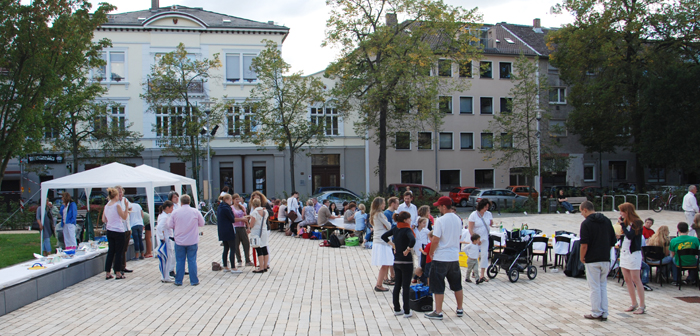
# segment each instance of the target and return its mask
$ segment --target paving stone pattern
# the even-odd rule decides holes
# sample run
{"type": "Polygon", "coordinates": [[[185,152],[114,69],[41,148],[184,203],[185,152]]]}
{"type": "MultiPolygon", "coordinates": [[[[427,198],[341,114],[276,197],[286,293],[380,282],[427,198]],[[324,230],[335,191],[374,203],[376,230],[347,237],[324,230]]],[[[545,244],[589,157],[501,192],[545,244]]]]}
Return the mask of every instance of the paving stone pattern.
{"type": "MultiPolygon", "coordinates": [[[[291,238],[277,232],[271,234],[271,271],[263,274],[251,273],[253,267],[246,267],[241,275],[211,271],[211,261],[220,261],[222,249],[218,244],[216,226],[205,226],[198,257],[200,286],[190,286],[186,275],[183,287],[160,283],[156,259],[128,262],[133,271],[125,280],[104,280],[104,275],[95,276],[8,314],[0,318],[0,335],[338,335],[536,335],[671,334],[680,335],[697,334],[700,329],[700,304],[681,301],[675,297],[700,295],[697,287],[684,287],[682,291],[669,285],[651,284],[655,291],[646,293],[648,313],[640,316],[622,312],[630,303],[626,289],[612,279],[608,288],[611,314],[607,322],[585,320],[581,316],[589,312],[589,291],[584,278],[568,278],[561,272],[541,272],[533,282],[522,276],[518,283],[510,283],[502,270],[495,279],[480,285],[464,284],[465,317],[459,318],[455,316],[456,302],[451,292],[447,292],[444,306],[445,316],[443,321],[428,320],[419,312],[409,319],[393,315],[391,292],[377,293],[372,290],[379,268],[370,265],[371,251],[361,247],[321,248],[318,241],[291,238]]],[[[562,228],[577,232],[582,217],[578,214],[562,215],[507,217],[515,223],[526,222],[547,232],[562,228]]],[[[683,218],[682,212],[654,214],[658,223],[673,225],[683,218]]],[[[605,213],[616,219],[616,213],[605,213]]],[[[650,215],[642,212],[642,219],[650,215]]]]}

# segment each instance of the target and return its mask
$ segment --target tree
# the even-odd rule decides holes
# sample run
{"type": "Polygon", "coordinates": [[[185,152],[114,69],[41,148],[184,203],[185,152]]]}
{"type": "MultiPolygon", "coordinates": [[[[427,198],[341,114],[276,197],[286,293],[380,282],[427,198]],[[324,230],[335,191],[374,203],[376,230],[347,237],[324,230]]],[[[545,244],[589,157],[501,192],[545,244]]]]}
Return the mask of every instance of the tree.
{"type": "MultiPolygon", "coordinates": [[[[528,186],[533,187],[534,178],[538,173],[538,138],[537,121],[538,109],[541,109],[540,114],[542,124],[546,125],[551,116],[546,108],[549,104],[542,104],[548,92],[547,80],[545,76],[538,78],[537,57],[533,62],[521,54],[514,63],[514,70],[510,80],[515,84],[509,93],[513,100],[508,103],[508,112],[493,115],[493,120],[489,122],[489,132],[493,134],[492,146],[488,148],[482,148],[481,152],[486,154],[486,160],[495,160],[494,167],[502,166],[509,167],[522,167],[524,173],[528,178],[528,186]]],[[[552,153],[552,144],[544,140],[541,144],[541,156],[546,157],[552,153]]],[[[550,129],[549,132],[559,132],[560,130],[550,129]]]]}
{"type": "Polygon", "coordinates": [[[77,173],[81,161],[87,160],[97,162],[112,162],[119,158],[139,156],[144,148],[139,142],[142,133],[130,131],[130,126],[134,123],[126,123],[125,117],[120,117],[118,112],[124,109],[122,105],[95,101],[107,90],[97,82],[91,82],[87,76],[87,66],[80,77],[73,80],[64,90],[63,94],[47,102],[46,109],[48,114],[54,116],[45,127],[47,131],[47,144],[52,145],[54,150],[70,152],[72,159],[73,173],[77,173]]]}
{"type": "MultiPolygon", "coordinates": [[[[644,189],[644,166],[655,163],[654,154],[658,149],[643,144],[644,138],[656,132],[655,121],[661,112],[666,119],[677,112],[651,103],[642,93],[658,84],[658,68],[665,67],[655,61],[667,58],[668,53],[675,54],[673,63],[685,62],[698,64],[697,44],[698,6],[696,2],[678,0],[670,2],[659,0],[622,0],[600,1],[568,0],[563,3],[563,8],[575,14],[575,22],[550,34],[548,43],[553,52],[552,61],[560,70],[561,78],[571,86],[567,99],[575,108],[570,116],[569,125],[573,133],[581,136],[582,142],[589,152],[611,152],[620,147],[630,149],[636,156],[636,185],[644,189]]],[[[678,160],[683,160],[684,153],[675,152],[678,160]]],[[[671,72],[661,75],[668,79],[671,72]]],[[[664,147],[675,148],[670,142],[664,147]]]]}
{"type": "Polygon", "coordinates": [[[441,80],[437,66],[440,59],[445,59],[441,64],[447,65],[451,73],[453,61],[461,65],[479,58],[479,52],[476,21],[481,19],[474,11],[448,5],[440,1],[418,0],[326,0],[331,7],[331,15],[327,22],[327,31],[323,46],[335,45],[340,48],[339,58],[326,69],[326,76],[339,80],[332,93],[344,113],[349,114],[351,110],[359,111],[359,119],[354,123],[357,134],[369,134],[379,146],[378,171],[380,191],[386,187],[386,154],[388,141],[396,132],[419,128],[425,123],[434,126],[435,122],[431,119],[437,112],[439,92],[447,92],[456,88],[466,89],[468,81],[464,80],[441,80]],[[404,22],[398,23],[398,17],[405,18],[404,22]],[[386,14],[387,24],[381,22],[386,14]]]}
{"type": "Polygon", "coordinates": [[[102,48],[110,43],[106,40],[92,42],[94,30],[107,21],[107,13],[114,10],[114,6],[102,3],[94,13],[90,14],[91,4],[86,0],[33,0],[30,5],[22,5],[19,0],[1,0],[0,24],[0,144],[0,183],[4,177],[4,173],[10,160],[21,155],[41,150],[41,142],[44,123],[48,116],[44,115],[46,101],[60,94],[87,62],[92,65],[99,64],[99,53],[102,48]]]}
{"type": "MultiPolygon", "coordinates": [[[[147,102],[150,111],[156,114],[156,122],[153,126],[156,133],[162,140],[161,145],[166,153],[171,153],[184,162],[190,162],[194,179],[199,182],[199,173],[198,160],[206,155],[206,141],[210,141],[211,137],[206,137],[204,141],[200,141],[199,136],[201,130],[208,125],[219,123],[223,118],[223,112],[218,108],[211,109],[199,106],[198,102],[203,101],[206,96],[205,84],[212,76],[210,72],[221,67],[218,53],[213,55],[213,59],[206,59],[198,60],[188,53],[184,44],[180,43],[175,51],[163,54],[152,68],[144,84],[147,88],[146,92],[139,96],[147,102]]],[[[222,106],[212,100],[213,106],[222,106]]]]}
{"type": "MultiPolygon", "coordinates": [[[[324,119],[309,122],[308,113],[309,106],[317,106],[314,108],[324,108],[325,100],[325,86],[319,78],[311,77],[305,77],[299,72],[285,76],[291,66],[283,60],[280,50],[276,42],[265,40],[266,46],[257,57],[253,59],[251,67],[257,74],[259,84],[252,89],[247,104],[252,107],[249,119],[239,115],[234,117],[243,121],[233,125],[238,129],[242,141],[253,143],[263,150],[270,144],[276,145],[279,151],[289,150],[289,158],[292,190],[296,190],[295,185],[295,156],[313,147],[320,146],[328,141],[327,132],[332,126],[325,123],[324,119]]],[[[228,108],[235,109],[234,105],[228,108]]]]}

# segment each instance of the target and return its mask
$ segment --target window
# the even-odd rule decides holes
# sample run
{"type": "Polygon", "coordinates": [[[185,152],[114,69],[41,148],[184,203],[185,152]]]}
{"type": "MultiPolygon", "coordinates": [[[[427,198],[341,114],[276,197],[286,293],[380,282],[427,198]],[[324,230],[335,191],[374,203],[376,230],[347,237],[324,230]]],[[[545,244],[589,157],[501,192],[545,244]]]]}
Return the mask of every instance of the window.
{"type": "Polygon", "coordinates": [[[513,146],[513,135],[511,134],[505,133],[501,133],[501,148],[512,148],[513,146]]]}
{"type": "Polygon", "coordinates": [[[451,77],[452,75],[452,64],[451,60],[439,60],[438,63],[438,75],[441,77],[451,77]]]}
{"type": "Polygon", "coordinates": [[[332,108],[328,107],[324,108],[316,108],[312,107],[310,112],[311,118],[311,123],[320,126],[324,127],[326,135],[339,135],[339,114],[336,108],[332,108]]]}
{"type": "Polygon", "coordinates": [[[408,150],[410,150],[410,133],[408,132],[397,132],[396,135],[395,145],[395,149],[408,150]]]}
{"type": "Polygon", "coordinates": [[[239,136],[243,134],[249,134],[254,129],[255,125],[252,114],[253,113],[251,105],[239,105],[237,106],[229,107],[227,118],[227,132],[228,136],[239,136]]]}
{"type": "Polygon", "coordinates": [[[594,182],[596,179],[595,164],[586,164],[584,165],[583,174],[584,182],[594,182]]]}
{"type": "Polygon", "coordinates": [[[460,97],[460,114],[473,114],[473,98],[471,97],[460,97]]]}
{"type": "Polygon", "coordinates": [[[500,112],[503,113],[511,113],[512,111],[512,98],[500,98],[500,112]]]}
{"type": "Polygon", "coordinates": [[[462,77],[467,77],[471,78],[472,76],[472,61],[467,61],[469,62],[464,62],[459,65],[459,76],[462,77]]]}
{"type": "Polygon", "coordinates": [[[477,169],[474,171],[475,175],[475,187],[484,189],[487,188],[493,188],[494,184],[494,169],[477,169]]]}
{"type": "Polygon", "coordinates": [[[549,120],[549,133],[550,137],[565,137],[567,136],[567,132],[566,128],[565,121],[561,120],[549,120]]]}
{"type": "Polygon", "coordinates": [[[626,161],[610,161],[609,163],[609,167],[611,175],[612,180],[625,180],[627,179],[626,174],[626,161]]]}
{"type": "Polygon", "coordinates": [[[488,61],[483,61],[481,62],[480,63],[480,78],[493,78],[492,73],[492,62],[488,61]]]}
{"type": "Polygon", "coordinates": [[[440,133],[439,136],[439,143],[440,149],[453,149],[453,135],[454,134],[445,132],[446,133],[440,133]]]}
{"type": "Polygon", "coordinates": [[[231,83],[235,83],[243,81],[250,83],[257,80],[257,75],[253,69],[251,69],[252,61],[257,55],[252,54],[232,53],[228,53],[226,56],[226,82],[231,83]]]}
{"type": "Polygon", "coordinates": [[[103,52],[101,56],[106,64],[103,66],[96,68],[93,72],[93,79],[97,81],[101,81],[105,80],[115,82],[119,82],[125,79],[126,74],[125,61],[125,51],[110,51],[108,52],[103,52]]]}
{"type": "Polygon", "coordinates": [[[449,191],[454,188],[460,186],[460,170],[440,170],[440,191],[449,191]]]}
{"type": "Polygon", "coordinates": [[[450,96],[440,96],[439,99],[439,110],[441,113],[452,114],[452,97],[450,96]]]}
{"type": "Polygon", "coordinates": [[[649,173],[648,182],[655,183],[666,182],[665,179],[665,168],[649,168],[649,173]]]}
{"type": "Polygon", "coordinates": [[[473,149],[473,133],[460,133],[460,149],[473,149]]]}
{"type": "Polygon", "coordinates": [[[481,97],[480,100],[480,113],[483,114],[493,114],[493,98],[489,97],[481,97]]]}
{"type": "Polygon", "coordinates": [[[488,149],[493,148],[493,134],[491,133],[481,133],[481,148],[484,149],[488,149]]]}
{"type": "Polygon", "coordinates": [[[181,136],[185,135],[185,117],[189,114],[190,108],[182,106],[172,106],[168,107],[160,107],[156,113],[156,135],[160,137],[177,136],[181,136]]]}
{"type": "Polygon", "coordinates": [[[126,130],[126,120],[125,107],[122,105],[116,105],[114,106],[107,107],[107,115],[96,118],[94,122],[94,128],[96,131],[103,130],[110,126],[113,132],[122,132],[126,130]]]}
{"type": "Polygon", "coordinates": [[[418,170],[409,170],[407,171],[401,171],[401,183],[420,184],[422,184],[422,171],[418,170]]]}
{"type": "Polygon", "coordinates": [[[512,65],[510,62],[499,62],[499,75],[501,79],[511,79],[512,65]]]}
{"type": "Polygon", "coordinates": [[[432,150],[432,133],[430,132],[419,132],[418,135],[418,149],[432,150]]]}
{"type": "Polygon", "coordinates": [[[551,88],[550,91],[549,102],[552,104],[566,104],[566,88],[551,88]]]}

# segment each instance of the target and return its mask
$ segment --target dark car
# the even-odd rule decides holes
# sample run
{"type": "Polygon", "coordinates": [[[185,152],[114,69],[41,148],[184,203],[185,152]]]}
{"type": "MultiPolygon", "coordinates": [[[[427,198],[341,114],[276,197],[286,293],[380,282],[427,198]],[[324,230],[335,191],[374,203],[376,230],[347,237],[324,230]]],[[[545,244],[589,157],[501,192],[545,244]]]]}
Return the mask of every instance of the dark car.
{"type": "Polygon", "coordinates": [[[463,207],[466,207],[468,204],[469,197],[472,192],[478,188],[475,187],[456,187],[449,192],[449,196],[453,203],[463,207]]]}

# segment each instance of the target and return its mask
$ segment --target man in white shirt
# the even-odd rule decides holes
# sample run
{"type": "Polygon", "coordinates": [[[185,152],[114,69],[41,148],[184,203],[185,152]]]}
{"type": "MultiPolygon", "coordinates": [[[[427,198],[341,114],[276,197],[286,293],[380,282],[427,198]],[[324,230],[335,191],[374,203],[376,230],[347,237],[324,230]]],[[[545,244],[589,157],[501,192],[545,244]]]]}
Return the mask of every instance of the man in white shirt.
{"type": "Polygon", "coordinates": [[[299,202],[298,203],[299,194],[297,191],[293,191],[291,197],[287,201],[287,216],[289,219],[289,215],[293,210],[297,216],[292,222],[290,226],[292,228],[292,232],[296,232],[297,225],[302,219],[299,202]]]}
{"type": "Polygon", "coordinates": [[[409,212],[411,216],[411,228],[416,228],[418,219],[417,208],[414,204],[411,203],[413,199],[413,195],[411,191],[406,191],[403,196],[404,202],[398,206],[396,211],[399,213],[403,211],[409,212]]]}
{"type": "MultiPolygon", "coordinates": [[[[690,185],[688,189],[688,193],[684,196],[682,208],[683,208],[686,218],[687,223],[691,225],[693,224],[695,215],[700,211],[698,207],[697,202],[695,195],[697,192],[697,187],[694,185],[690,185]]],[[[689,230],[689,235],[693,236],[697,235],[696,234],[695,230],[689,230]]]]}
{"type": "Polygon", "coordinates": [[[442,306],[444,298],[445,284],[445,278],[449,282],[450,288],[454,292],[457,303],[456,315],[461,318],[464,313],[462,308],[463,298],[461,279],[461,272],[459,264],[459,255],[460,239],[462,227],[462,219],[451,211],[452,201],[448,196],[442,196],[433,205],[438,207],[442,216],[437,219],[433,229],[433,236],[429,253],[432,259],[430,275],[430,292],[434,294],[436,311],[426,314],[426,318],[433,319],[442,320],[443,316],[442,311],[442,306]]]}

